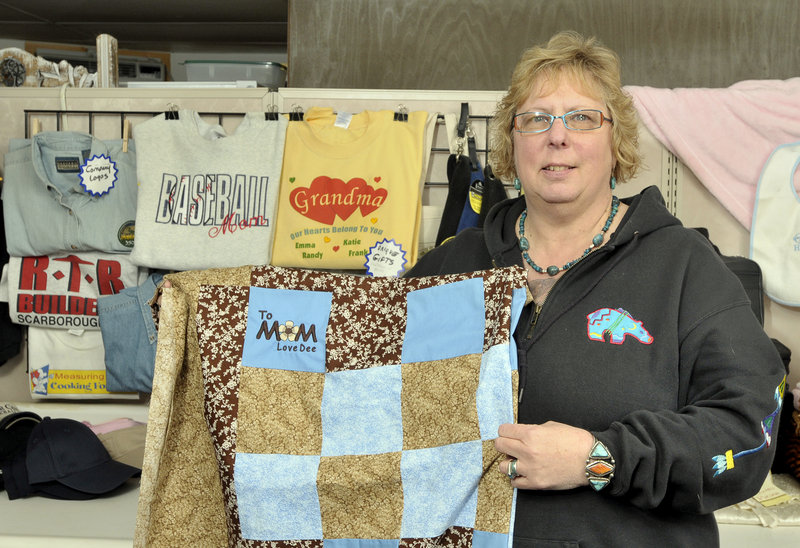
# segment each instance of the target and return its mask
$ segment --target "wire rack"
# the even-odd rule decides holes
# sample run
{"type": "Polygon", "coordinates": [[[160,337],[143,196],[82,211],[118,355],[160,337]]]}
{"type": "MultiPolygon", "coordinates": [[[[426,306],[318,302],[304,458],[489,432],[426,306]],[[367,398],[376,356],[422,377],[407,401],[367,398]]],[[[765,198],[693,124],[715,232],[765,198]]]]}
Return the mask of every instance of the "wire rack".
{"type": "MultiPolygon", "coordinates": [[[[125,138],[130,136],[126,132],[126,124],[144,120],[169,111],[161,110],[153,111],[84,110],[24,109],[24,137],[29,138],[41,127],[58,131],[72,130],[81,131],[94,135],[101,122],[104,128],[115,127],[114,134],[103,138],[125,138]]],[[[431,155],[425,185],[429,187],[448,186],[446,173],[447,158],[451,154],[443,115],[439,113],[430,151],[431,155]]],[[[476,141],[474,151],[483,167],[489,164],[488,132],[490,116],[480,115],[470,115],[468,119],[469,130],[476,141]]],[[[209,121],[215,120],[219,125],[224,127],[226,123],[234,123],[246,113],[240,112],[205,111],[197,113],[203,118],[209,121]]],[[[298,117],[298,110],[279,114],[298,117]]]]}

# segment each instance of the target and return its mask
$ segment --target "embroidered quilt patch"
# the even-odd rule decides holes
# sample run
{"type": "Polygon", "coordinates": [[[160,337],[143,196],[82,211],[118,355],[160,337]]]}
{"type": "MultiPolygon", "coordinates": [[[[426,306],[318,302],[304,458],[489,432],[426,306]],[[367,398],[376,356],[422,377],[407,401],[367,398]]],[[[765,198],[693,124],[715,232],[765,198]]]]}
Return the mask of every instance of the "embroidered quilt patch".
{"type": "Polygon", "coordinates": [[[408,279],[363,277],[266,266],[253,268],[250,286],[203,286],[199,292],[196,322],[204,389],[204,409],[215,450],[225,501],[230,544],[243,546],[344,547],[446,546],[509,547],[513,526],[514,491],[496,464],[503,456],[492,446],[499,424],[515,420],[517,381],[516,350],[512,336],[525,300],[525,273],[518,267],[458,275],[408,279]]]}

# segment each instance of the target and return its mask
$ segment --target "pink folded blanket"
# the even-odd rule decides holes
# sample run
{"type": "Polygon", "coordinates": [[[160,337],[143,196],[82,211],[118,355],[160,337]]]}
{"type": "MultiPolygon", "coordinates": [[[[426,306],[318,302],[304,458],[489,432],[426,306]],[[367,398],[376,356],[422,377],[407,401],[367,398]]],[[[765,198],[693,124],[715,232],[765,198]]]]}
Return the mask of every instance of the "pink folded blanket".
{"type": "Polygon", "coordinates": [[[642,121],[658,140],[690,168],[700,181],[745,228],[750,228],[759,175],[771,152],[779,145],[800,141],[800,77],[786,80],[750,80],[739,82],[727,88],[683,88],[669,89],[640,86],[625,86],[626,90],[632,95],[642,121]]]}

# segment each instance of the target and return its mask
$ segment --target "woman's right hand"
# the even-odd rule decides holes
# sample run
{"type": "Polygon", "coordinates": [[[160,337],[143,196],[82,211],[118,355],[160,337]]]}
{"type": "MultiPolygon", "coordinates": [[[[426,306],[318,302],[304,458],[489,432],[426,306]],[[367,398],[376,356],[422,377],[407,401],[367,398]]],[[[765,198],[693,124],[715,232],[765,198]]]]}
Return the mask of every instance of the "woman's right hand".
{"type": "Polygon", "coordinates": [[[589,431],[553,421],[549,421],[543,424],[504,424],[500,426],[494,443],[497,450],[509,456],[500,463],[500,471],[507,475],[511,460],[517,459],[517,471],[519,475],[511,480],[512,486],[524,489],[555,490],[571,489],[589,484],[585,472],[586,459],[591,449],[593,437],[589,431]]]}

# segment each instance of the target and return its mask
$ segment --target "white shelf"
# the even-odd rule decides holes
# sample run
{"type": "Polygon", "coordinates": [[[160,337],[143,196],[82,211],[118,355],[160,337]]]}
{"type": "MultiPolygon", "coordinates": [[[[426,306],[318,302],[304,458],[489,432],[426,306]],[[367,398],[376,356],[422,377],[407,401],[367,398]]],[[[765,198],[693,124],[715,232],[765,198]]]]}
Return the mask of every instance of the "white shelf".
{"type": "MultiPolygon", "coordinates": [[[[78,501],[52,499],[39,496],[10,500],[5,492],[0,493],[0,545],[4,548],[32,548],[57,546],[61,548],[130,547],[134,536],[139,489],[139,479],[135,477],[109,495],[95,499],[78,501]]],[[[123,417],[146,422],[148,410],[146,405],[139,403],[46,403],[14,402],[20,410],[32,411],[43,417],[68,418],[96,424],[123,417]]]]}
{"type": "MultiPolygon", "coordinates": [[[[112,548],[131,547],[134,536],[139,489],[137,479],[133,479],[109,496],[85,501],[68,501],[52,499],[37,496],[10,501],[5,494],[0,494],[0,545],[4,548],[48,548],[55,546],[62,548],[112,548]]],[[[30,410],[42,416],[86,420],[95,424],[122,417],[126,417],[143,422],[147,420],[148,406],[138,403],[45,403],[15,403],[22,410],[30,410]]],[[[800,527],[782,527],[770,528],[753,525],[720,524],[721,548],[751,548],[755,546],[769,546],[773,548],[795,548],[800,540],[800,527]]]]}

